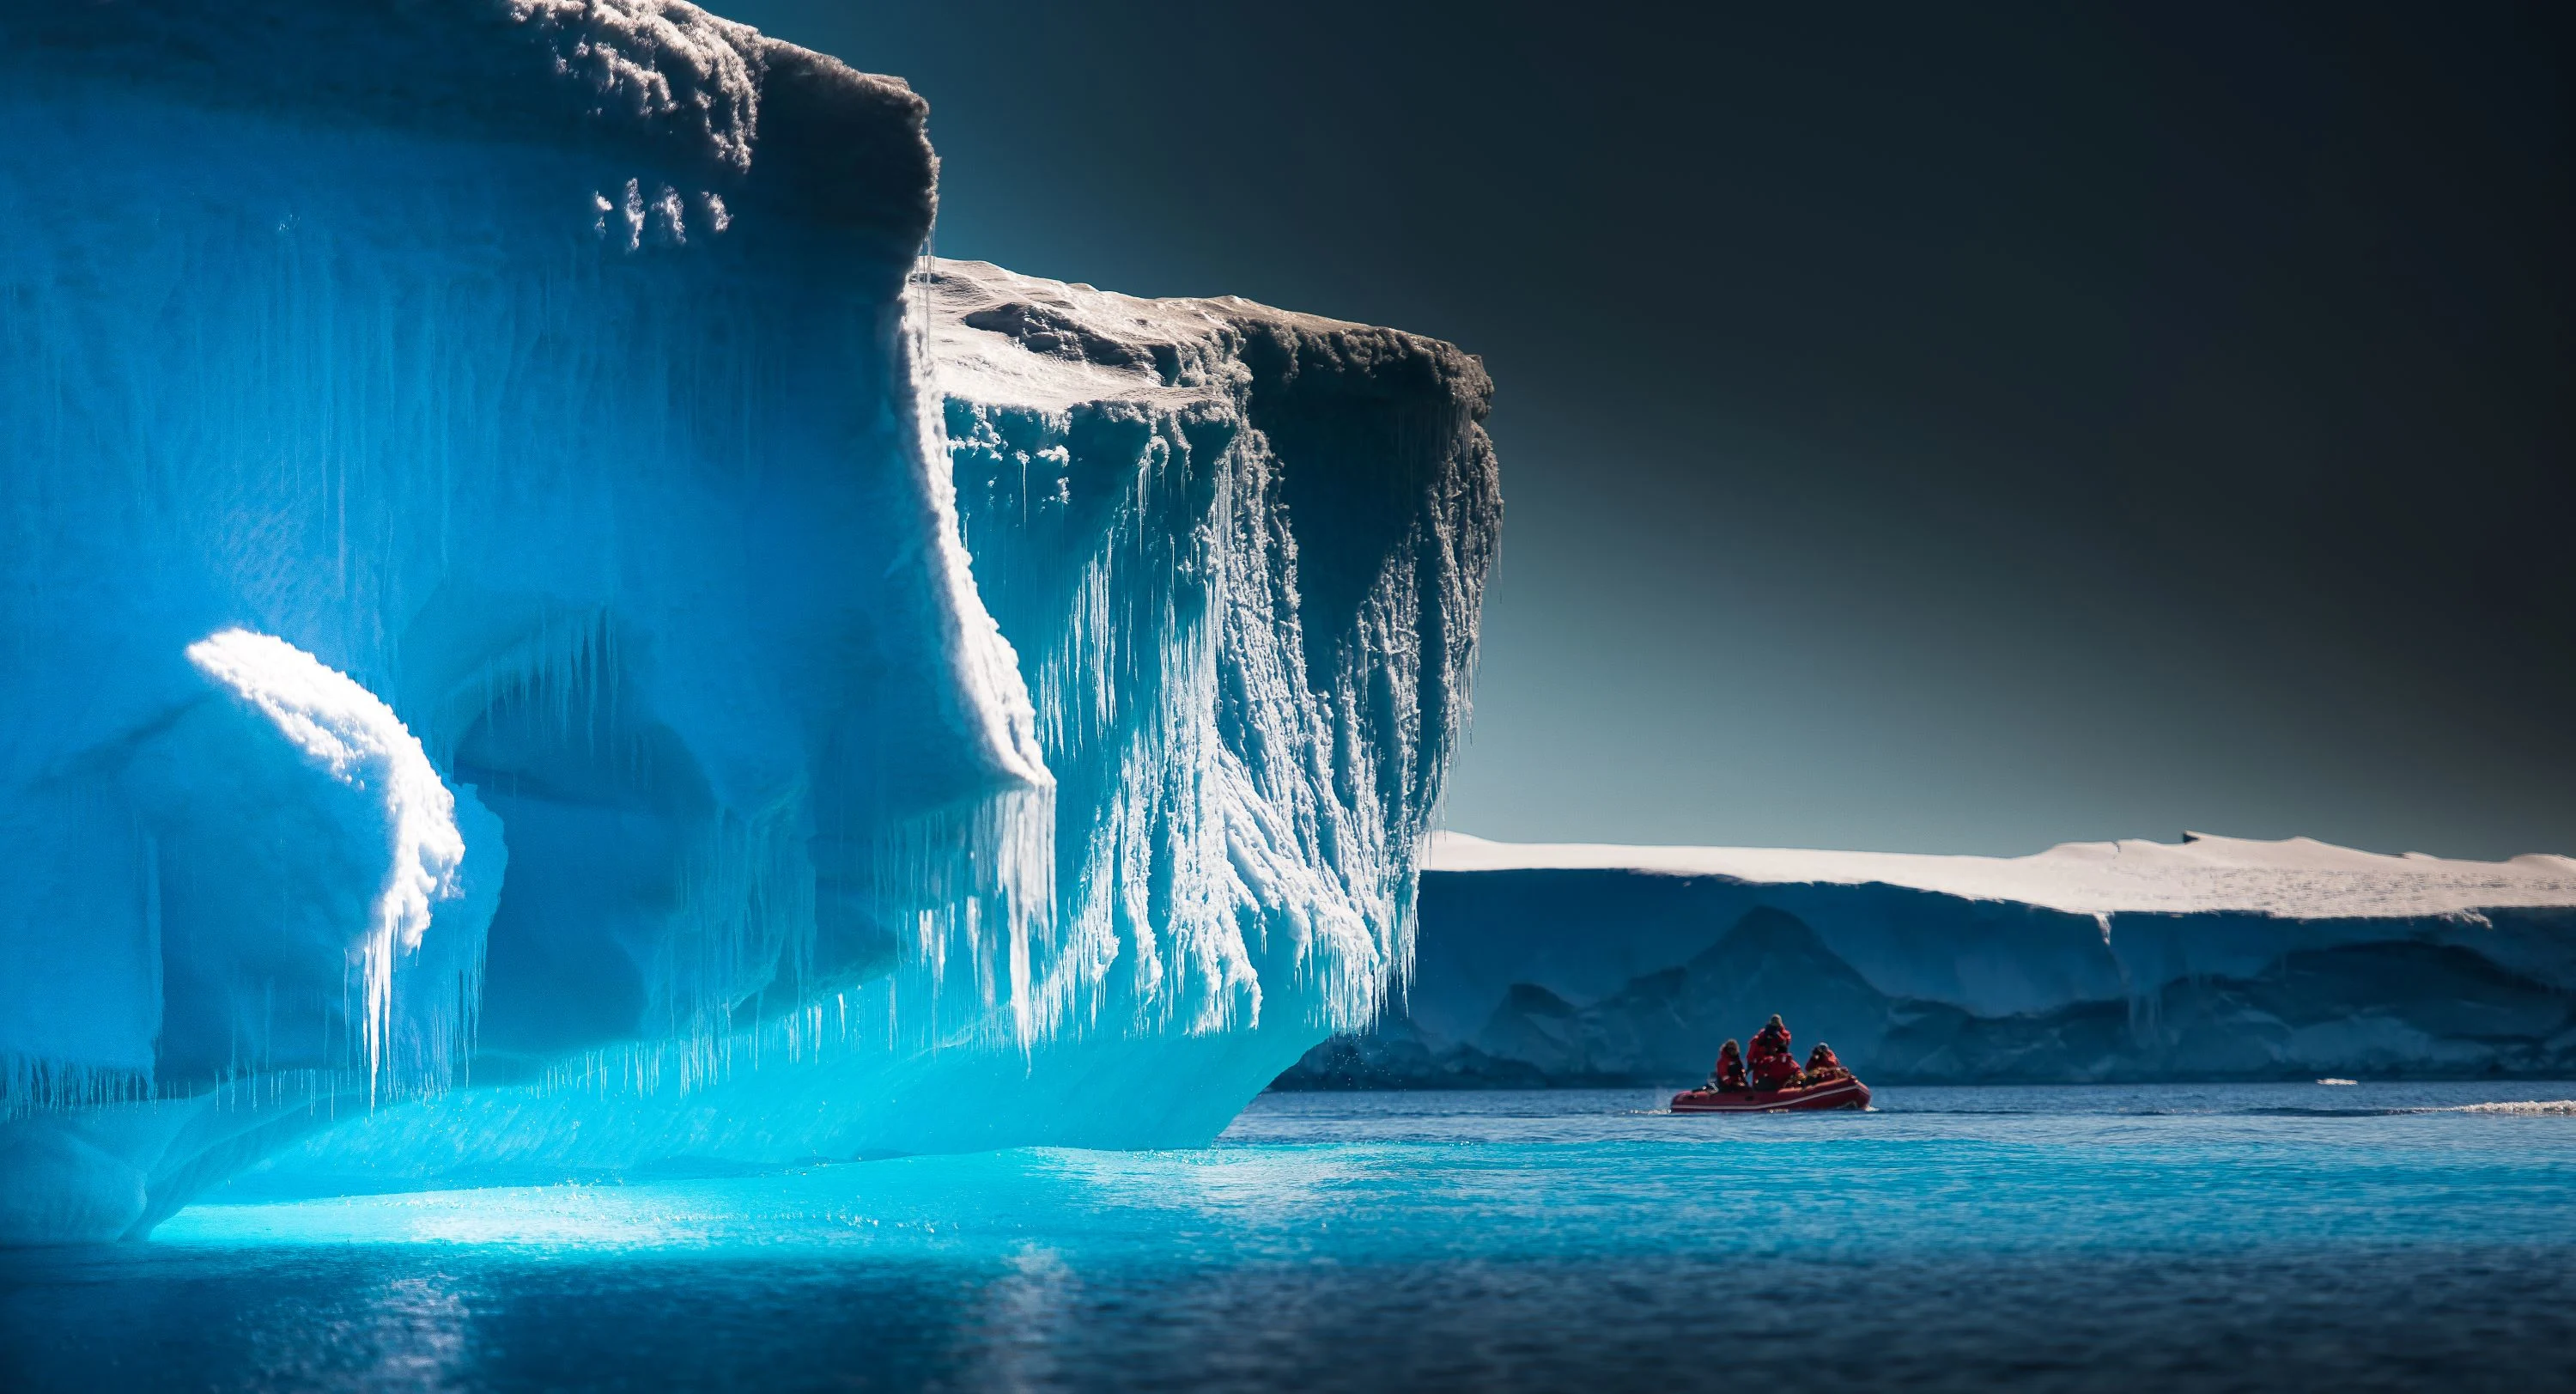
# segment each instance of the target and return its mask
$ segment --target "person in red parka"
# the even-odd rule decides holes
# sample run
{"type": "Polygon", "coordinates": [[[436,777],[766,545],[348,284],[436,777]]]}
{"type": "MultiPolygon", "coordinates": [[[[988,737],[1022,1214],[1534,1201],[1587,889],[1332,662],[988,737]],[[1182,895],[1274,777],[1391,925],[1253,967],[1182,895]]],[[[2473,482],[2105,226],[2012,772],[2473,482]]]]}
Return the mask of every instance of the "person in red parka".
{"type": "Polygon", "coordinates": [[[1850,1077],[1850,1071],[1842,1064],[1829,1044],[1819,1043],[1809,1057],[1804,1071],[1809,1083],[1821,1083],[1850,1077]]]}
{"type": "Polygon", "coordinates": [[[1749,1088],[1745,1064],[1737,1041],[1728,1038],[1722,1045],[1706,1088],[1723,1091],[1743,1091],[1749,1088]]]}
{"type": "Polygon", "coordinates": [[[1778,1014],[1774,1014],[1752,1040],[1749,1055],[1749,1070],[1754,1087],[1758,1089],[1779,1089],[1793,1086],[1800,1081],[1800,1067],[1790,1048],[1791,1034],[1778,1014]]]}

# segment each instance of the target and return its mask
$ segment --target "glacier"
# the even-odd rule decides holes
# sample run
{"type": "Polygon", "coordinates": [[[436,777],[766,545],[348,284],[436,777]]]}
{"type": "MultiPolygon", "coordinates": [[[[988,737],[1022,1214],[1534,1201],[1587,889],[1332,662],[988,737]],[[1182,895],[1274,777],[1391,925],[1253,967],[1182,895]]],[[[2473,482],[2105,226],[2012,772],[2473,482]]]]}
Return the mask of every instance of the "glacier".
{"type": "Polygon", "coordinates": [[[1376,1027],[1319,1045],[1278,1081],[1288,1089],[1688,1084],[1705,1077],[1718,1043],[1781,1011],[1804,1045],[1824,1041],[1872,1081],[1933,1083],[2308,1079],[2322,1076],[2563,1078],[2576,1073],[2576,858],[2533,854],[2498,863],[2373,854],[2306,839],[2266,841],[2188,834],[2183,842],[2071,843],[2019,858],[1733,848],[1512,844],[1441,832],[1433,837],[1420,889],[1417,973],[1401,1009],[1376,1027]]]}
{"type": "Polygon", "coordinates": [[[1416,863],[1466,711],[1478,607],[1501,521],[1483,366],[1445,343],[1223,299],[1147,301],[926,256],[937,180],[918,95],[672,0],[0,5],[0,559],[0,818],[18,873],[0,886],[0,1243],[135,1236],[214,1187],[269,1196],[504,1182],[1045,1143],[1124,1147],[1200,1143],[1314,1042],[1370,1022],[1411,965],[1416,863]]]}

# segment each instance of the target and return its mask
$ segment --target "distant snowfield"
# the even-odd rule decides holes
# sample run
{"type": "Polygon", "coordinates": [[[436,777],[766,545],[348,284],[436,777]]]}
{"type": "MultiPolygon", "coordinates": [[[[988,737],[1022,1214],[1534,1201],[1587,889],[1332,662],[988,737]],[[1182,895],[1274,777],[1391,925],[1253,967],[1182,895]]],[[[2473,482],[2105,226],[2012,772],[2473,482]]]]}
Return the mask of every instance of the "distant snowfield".
{"type": "Polygon", "coordinates": [[[1755,885],[1890,885],[1978,900],[2017,902],[2076,914],[2240,912],[2299,918],[2362,918],[2468,914],[2482,909],[2576,906],[2576,858],[2536,853],[2498,862],[2370,853],[2304,838],[2271,841],[2190,834],[2179,845],[2143,840],[2067,843],[2019,858],[1787,849],[1593,844],[1515,844],[1444,831],[1431,835],[1424,870],[1438,873],[1553,869],[1634,871],[1682,877],[1722,877],[1755,885]]]}

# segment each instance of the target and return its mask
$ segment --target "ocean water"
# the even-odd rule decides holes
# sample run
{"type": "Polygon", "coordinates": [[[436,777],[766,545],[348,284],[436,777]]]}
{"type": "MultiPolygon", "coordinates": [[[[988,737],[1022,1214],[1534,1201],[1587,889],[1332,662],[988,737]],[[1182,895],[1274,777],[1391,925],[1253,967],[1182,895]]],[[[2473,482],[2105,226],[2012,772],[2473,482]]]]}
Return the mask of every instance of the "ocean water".
{"type": "Polygon", "coordinates": [[[1650,1092],[1264,1096],[1211,1148],[1135,1155],[1046,1150],[816,1166],[786,1174],[194,1207],[143,1244],[0,1254],[0,1388],[33,1390],[1046,1389],[2563,1389],[2576,1384],[2576,1102],[2576,1083],[1883,1089],[1877,1112],[1773,1117],[1668,1116],[1650,1092]]]}

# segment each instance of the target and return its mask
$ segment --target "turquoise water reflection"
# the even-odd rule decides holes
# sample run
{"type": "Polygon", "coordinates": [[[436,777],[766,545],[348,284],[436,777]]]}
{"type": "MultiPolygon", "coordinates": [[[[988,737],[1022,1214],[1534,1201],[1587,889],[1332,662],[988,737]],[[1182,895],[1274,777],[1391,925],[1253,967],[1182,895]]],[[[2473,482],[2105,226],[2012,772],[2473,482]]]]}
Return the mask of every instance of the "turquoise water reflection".
{"type": "Polygon", "coordinates": [[[2576,1103],[2576,1085],[1887,1090],[1880,1113],[1760,1118],[1670,1117],[1634,1093],[1265,1096],[1210,1149],[1137,1155],[1046,1150],[828,1165],[788,1174],[196,1207],[145,1245],[0,1258],[0,1349],[17,1386],[354,1387],[392,1383],[462,1388],[684,1384],[1371,1387],[1460,1379],[1495,1386],[1876,1383],[1900,1377],[1937,1386],[2230,1387],[2264,1373],[2364,1387],[2514,1385],[2556,1368],[2576,1306],[2576,1103]],[[1820,1324],[1849,1337],[1818,1350],[1820,1324]]]}

